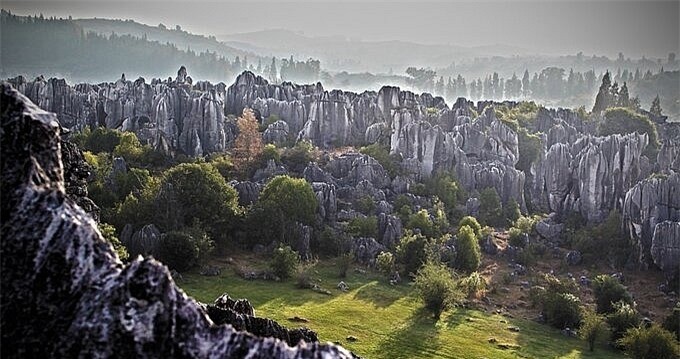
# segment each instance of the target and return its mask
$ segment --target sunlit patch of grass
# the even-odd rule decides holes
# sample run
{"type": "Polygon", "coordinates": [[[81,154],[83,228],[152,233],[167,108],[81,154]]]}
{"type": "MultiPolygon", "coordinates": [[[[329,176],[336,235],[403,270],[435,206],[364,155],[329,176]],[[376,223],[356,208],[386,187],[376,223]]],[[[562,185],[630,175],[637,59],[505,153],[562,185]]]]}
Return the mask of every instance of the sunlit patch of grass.
{"type": "Polygon", "coordinates": [[[601,346],[591,353],[583,340],[562,336],[558,330],[529,321],[509,318],[480,311],[455,308],[444,313],[439,321],[434,321],[431,316],[422,310],[422,304],[408,284],[390,286],[386,279],[373,272],[361,273],[350,271],[344,280],[351,288],[346,293],[336,289],[339,279],[337,269],[332,261],[321,261],[312,268],[312,275],[333,294],[329,296],[312,291],[296,288],[294,279],[284,282],[258,281],[246,281],[235,275],[231,269],[225,269],[218,277],[206,277],[193,273],[187,273],[178,283],[188,294],[203,302],[209,303],[225,292],[236,298],[247,298],[255,307],[256,315],[273,319],[288,327],[294,327],[300,325],[287,319],[296,316],[303,317],[309,320],[305,325],[316,331],[322,341],[337,342],[359,355],[370,358],[620,358],[622,354],[601,346]],[[509,325],[520,327],[519,333],[508,330],[509,325]],[[354,342],[347,341],[347,336],[355,336],[358,340],[354,342]]]}

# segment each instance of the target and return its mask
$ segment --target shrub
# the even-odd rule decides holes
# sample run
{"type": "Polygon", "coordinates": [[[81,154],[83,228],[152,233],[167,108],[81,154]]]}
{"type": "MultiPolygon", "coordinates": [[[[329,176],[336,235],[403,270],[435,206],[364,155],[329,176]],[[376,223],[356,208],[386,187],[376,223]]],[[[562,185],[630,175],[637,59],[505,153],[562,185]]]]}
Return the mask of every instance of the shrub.
{"type": "Polygon", "coordinates": [[[460,285],[463,289],[465,293],[469,297],[478,297],[486,289],[487,285],[486,280],[476,271],[467,276],[460,281],[460,285]]]}
{"type": "Polygon", "coordinates": [[[411,215],[406,225],[406,228],[413,229],[419,229],[421,233],[427,237],[432,238],[436,237],[440,234],[429,214],[427,210],[421,208],[421,210],[411,215]]]}
{"type": "Polygon", "coordinates": [[[103,238],[111,244],[114,250],[117,254],[120,260],[124,262],[128,260],[129,256],[127,249],[119,240],[115,233],[115,229],[112,225],[105,223],[99,223],[99,229],[101,234],[103,238]]]}
{"type": "Polygon", "coordinates": [[[519,205],[515,199],[511,198],[503,207],[503,215],[505,218],[506,222],[513,223],[520,218],[521,214],[519,205]]]}
{"type": "Polygon", "coordinates": [[[226,154],[214,154],[209,157],[209,163],[214,166],[217,170],[225,179],[225,180],[229,180],[232,176],[234,171],[234,166],[233,162],[230,157],[226,154]]]}
{"type": "Polygon", "coordinates": [[[297,252],[293,251],[289,246],[281,246],[274,250],[270,264],[270,268],[275,275],[282,279],[286,279],[292,277],[295,273],[298,266],[299,260],[297,252]]]}
{"type": "Polygon", "coordinates": [[[509,229],[508,233],[509,237],[508,240],[509,244],[515,247],[525,247],[526,243],[524,239],[525,237],[525,233],[524,233],[518,228],[513,227],[509,229]]]}
{"type": "Polygon", "coordinates": [[[520,170],[529,173],[532,164],[535,162],[542,151],[542,143],[540,138],[538,135],[529,133],[526,129],[522,128],[517,132],[518,136],[518,144],[519,156],[518,161],[515,167],[520,170]]]}
{"type": "Polygon", "coordinates": [[[163,235],[160,247],[159,248],[159,259],[169,267],[181,272],[190,269],[197,263],[199,256],[199,249],[194,239],[187,233],[176,231],[172,231],[163,235]]]}
{"type": "Polygon", "coordinates": [[[642,133],[646,133],[649,137],[649,143],[644,153],[650,158],[655,158],[657,150],[659,146],[658,137],[656,126],[652,123],[650,119],[645,116],[639,114],[630,109],[621,107],[617,107],[607,109],[604,114],[604,119],[600,124],[598,129],[599,135],[622,134],[626,134],[635,132],[642,133]]]}
{"type": "Polygon", "coordinates": [[[621,301],[632,305],[632,298],[626,288],[614,277],[607,275],[598,275],[593,282],[593,295],[594,293],[598,313],[611,313],[614,309],[614,303],[621,301]]]}
{"type": "Polygon", "coordinates": [[[427,181],[426,186],[429,194],[438,197],[445,205],[449,213],[454,209],[457,203],[460,190],[457,182],[454,176],[450,173],[440,172],[427,181]]]}
{"type": "Polygon", "coordinates": [[[347,253],[339,256],[337,261],[338,265],[339,275],[340,278],[345,278],[350,267],[352,262],[353,255],[351,253],[347,253]]]}
{"type": "Polygon", "coordinates": [[[268,242],[275,238],[284,243],[292,241],[290,230],[297,223],[308,225],[313,225],[316,217],[317,203],[316,196],[310,184],[303,179],[290,177],[285,175],[275,177],[266,184],[254,206],[253,221],[257,224],[256,229],[259,234],[257,239],[261,242],[268,242]]]}
{"type": "Polygon", "coordinates": [[[343,239],[340,234],[335,231],[332,227],[325,226],[323,230],[319,233],[315,241],[311,243],[313,252],[330,257],[339,255],[342,248],[343,243],[343,239]]]}
{"type": "Polygon", "coordinates": [[[671,313],[666,317],[663,323],[663,328],[675,334],[676,339],[680,341],[680,302],[677,302],[671,313]]]}
{"type": "Polygon", "coordinates": [[[285,149],[281,155],[281,160],[292,172],[300,174],[304,171],[304,169],[315,157],[313,145],[307,141],[300,141],[292,148],[285,149]]]}
{"type": "Polygon", "coordinates": [[[261,165],[265,165],[267,164],[269,160],[274,160],[275,163],[281,163],[281,157],[279,152],[276,146],[272,144],[269,144],[265,145],[260,156],[260,161],[259,161],[261,165]]]}
{"type": "Polygon", "coordinates": [[[377,238],[378,231],[377,220],[377,216],[370,216],[366,217],[357,217],[350,220],[347,229],[347,233],[353,236],[358,237],[366,237],[377,238]]]}
{"type": "Polygon", "coordinates": [[[517,228],[523,233],[530,235],[534,232],[536,224],[540,219],[540,216],[520,216],[514,223],[513,227],[517,228]]]}
{"type": "Polygon", "coordinates": [[[393,178],[399,174],[399,163],[394,157],[390,155],[387,147],[379,144],[376,143],[360,148],[360,153],[368,155],[377,160],[388,173],[391,178],[393,178]]]}
{"type": "Polygon", "coordinates": [[[478,241],[473,229],[466,225],[459,228],[456,242],[457,248],[456,267],[466,272],[472,272],[477,270],[481,262],[481,252],[478,241]]]}
{"type": "Polygon", "coordinates": [[[122,134],[120,131],[113,129],[108,129],[104,127],[98,127],[93,131],[87,126],[82,132],[72,135],[71,140],[78,145],[81,149],[95,153],[99,153],[103,152],[108,153],[112,153],[121,140],[122,134]]]}
{"type": "Polygon", "coordinates": [[[543,311],[549,324],[559,329],[570,328],[577,328],[582,320],[581,306],[581,301],[575,295],[568,293],[562,293],[552,294],[548,292],[543,305],[543,311]]]}
{"type": "Polygon", "coordinates": [[[369,196],[366,196],[359,198],[356,203],[357,209],[362,213],[366,215],[370,215],[374,213],[376,207],[375,204],[374,200],[369,196]]]}
{"type": "Polygon", "coordinates": [[[431,312],[435,319],[439,319],[442,312],[455,300],[455,283],[448,268],[444,265],[428,262],[419,269],[415,278],[414,285],[425,305],[425,308],[431,312]]]}
{"type": "Polygon", "coordinates": [[[376,266],[379,271],[385,275],[390,276],[393,271],[395,262],[393,254],[389,252],[381,252],[376,259],[376,266]]]}
{"type": "Polygon", "coordinates": [[[641,320],[640,316],[635,308],[630,304],[622,302],[614,303],[614,311],[607,316],[607,322],[611,328],[612,336],[612,341],[617,342],[618,339],[622,338],[628,329],[637,327],[640,324],[641,320]]]}
{"type": "Polygon", "coordinates": [[[502,207],[499,195],[494,188],[489,187],[482,190],[479,197],[480,202],[479,213],[481,221],[486,225],[497,226],[504,226],[505,221],[502,215],[502,207]]]}
{"type": "Polygon", "coordinates": [[[421,234],[415,234],[410,231],[406,231],[402,237],[396,251],[397,257],[397,262],[404,268],[403,273],[416,273],[426,260],[427,256],[426,248],[428,244],[427,238],[421,234]]]}
{"type": "Polygon", "coordinates": [[[467,226],[471,228],[477,237],[481,236],[481,231],[482,227],[481,226],[475,217],[470,216],[466,216],[461,219],[459,223],[459,227],[467,226]]]}
{"type": "Polygon", "coordinates": [[[623,338],[619,339],[619,344],[623,346],[628,354],[634,359],[674,359],[680,356],[679,344],[671,333],[655,324],[648,328],[644,327],[632,328],[627,331],[623,338]]]}
{"type": "Polygon", "coordinates": [[[579,337],[587,342],[589,347],[589,351],[594,351],[594,346],[596,341],[601,338],[606,336],[607,331],[606,322],[602,316],[592,312],[587,312],[584,317],[579,330],[579,337]]]}

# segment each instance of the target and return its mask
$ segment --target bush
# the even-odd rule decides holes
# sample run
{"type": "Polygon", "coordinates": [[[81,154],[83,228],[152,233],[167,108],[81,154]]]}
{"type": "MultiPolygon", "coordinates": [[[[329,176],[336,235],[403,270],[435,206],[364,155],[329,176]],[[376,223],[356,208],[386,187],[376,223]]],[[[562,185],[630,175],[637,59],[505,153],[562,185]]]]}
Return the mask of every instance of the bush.
{"type": "Polygon", "coordinates": [[[445,204],[448,213],[451,213],[455,208],[458,201],[459,193],[460,192],[458,184],[454,176],[450,173],[440,172],[435,175],[427,182],[426,186],[428,190],[428,194],[437,197],[445,204]]]}
{"type": "Polygon", "coordinates": [[[281,157],[279,152],[276,146],[272,144],[268,144],[264,146],[264,147],[261,154],[260,155],[260,161],[259,161],[262,166],[267,164],[269,160],[274,160],[275,163],[281,163],[281,157]]]}
{"type": "Polygon", "coordinates": [[[415,234],[410,231],[406,231],[402,237],[396,251],[397,257],[397,261],[403,268],[403,273],[416,273],[426,260],[427,258],[427,253],[426,249],[428,245],[428,239],[421,234],[415,234]]]}
{"type": "Polygon", "coordinates": [[[370,215],[374,213],[375,211],[376,206],[374,200],[369,196],[366,196],[359,198],[356,203],[356,206],[359,211],[360,212],[366,215],[370,215]]]}
{"type": "Polygon", "coordinates": [[[432,238],[439,236],[439,231],[436,227],[427,210],[421,208],[421,210],[411,215],[406,225],[406,228],[413,229],[419,229],[421,233],[427,237],[432,238]]]}
{"type": "Polygon", "coordinates": [[[310,142],[306,141],[299,141],[293,148],[285,149],[281,155],[281,162],[285,164],[292,172],[301,174],[309,163],[315,159],[314,148],[310,142]]]}
{"type": "Polygon", "coordinates": [[[115,229],[112,225],[105,223],[99,223],[99,229],[101,234],[103,238],[111,244],[114,250],[117,254],[120,260],[124,262],[128,260],[129,256],[127,249],[119,240],[115,233],[115,229]]]}
{"type": "Polygon", "coordinates": [[[622,338],[628,329],[635,328],[640,324],[641,320],[640,316],[637,311],[632,305],[622,302],[614,303],[614,311],[607,316],[607,322],[611,328],[612,336],[612,341],[617,342],[618,339],[622,338]]]}
{"type": "Polygon", "coordinates": [[[339,275],[340,278],[346,278],[348,270],[349,270],[352,262],[353,256],[351,253],[347,253],[339,256],[337,261],[338,265],[339,275]]]}
{"type": "Polygon", "coordinates": [[[394,157],[390,155],[387,147],[376,143],[360,148],[360,153],[365,154],[373,158],[381,164],[383,168],[387,171],[390,177],[393,178],[399,174],[399,163],[394,157]]]}
{"type": "Polygon", "coordinates": [[[376,259],[376,266],[379,271],[383,274],[388,276],[391,275],[394,269],[394,263],[395,265],[394,256],[389,252],[381,252],[376,259]]]}
{"type": "Polygon", "coordinates": [[[610,313],[614,311],[614,303],[621,301],[628,304],[632,304],[632,298],[626,288],[614,277],[607,275],[598,275],[593,282],[593,295],[594,293],[598,313],[610,313]]]}
{"type": "Polygon", "coordinates": [[[513,227],[517,228],[523,233],[530,235],[534,232],[536,224],[540,219],[540,216],[534,215],[536,216],[520,216],[514,223],[513,227]]]}
{"type": "Polygon", "coordinates": [[[481,226],[475,217],[470,216],[466,216],[461,219],[459,223],[459,227],[467,226],[471,228],[478,238],[481,234],[482,227],[481,226]]]}
{"type": "Polygon", "coordinates": [[[120,131],[113,129],[108,129],[104,127],[98,127],[93,131],[87,126],[82,132],[72,135],[71,140],[78,145],[81,149],[95,153],[99,153],[103,152],[108,153],[112,153],[121,140],[122,134],[120,131]]]}
{"type": "Polygon", "coordinates": [[[582,320],[581,303],[580,299],[574,295],[569,293],[562,293],[552,294],[548,292],[543,305],[543,311],[549,324],[559,329],[570,328],[577,328],[582,320]]]}
{"type": "Polygon", "coordinates": [[[588,343],[589,349],[590,351],[594,351],[594,346],[596,341],[601,338],[605,337],[607,333],[607,329],[605,319],[600,315],[590,312],[588,312],[585,314],[578,333],[580,338],[588,343]]]}
{"type": "Polygon", "coordinates": [[[196,242],[189,234],[183,232],[173,231],[163,235],[159,249],[159,259],[170,268],[181,272],[189,269],[196,265],[199,257],[199,249],[196,242]]]}
{"type": "Polygon", "coordinates": [[[270,264],[270,268],[275,275],[282,279],[286,279],[292,277],[296,272],[299,262],[298,254],[289,247],[291,246],[281,246],[274,250],[270,264]]]}
{"type": "Polygon", "coordinates": [[[290,177],[285,175],[275,177],[266,184],[254,206],[253,221],[257,224],[255,229],[259,234],[258,238],[259,242],[269,242],[274,239],[278,239],[281,243],[291,243],[298,236],[292,235],[291,230],[296,223],[301,223],[307,225],[313,225],[316,217],[317,203],[316,196],[310,184],[303,179],[290,177]]]}
{"type": "Polygon", "coordinates": [[[473,229],[466,225],[459,228],[456,242],[457,246],[456,267],[466,272],[471,272],[476,271],[481,263],[481,252],[478,241],[473,229]]]}
{"type": "Polygon", "coordinates": [[[447,267],[440,264],[429,262],[419,269],[415,278],[414,285],[425,305],[425,308],[431,312],[435,319],[439,319],[442,313],[455,299],[455,283],[447,267]]]}
{"type": "Polygon", "coordinates": [[[485,279],[476,271],[464,278],[460,281],[460,285],[463,289],[465,293],[468,297],[479,297],[486,288],[487,284],[485,279]]]}
{"type": "Polygon", "coordinates": [[[479,201],[480,199],[479,215],[481,220],[484,224],[496,227],[503,226],[505,221],[502,215],[502,207],[499,195],[494,188],[489,187],[484,189],[480,192],[479,201]]]}
{"type": "Polygon", "coordinates": [[[508,240],[509,244],[515,247],[521,247],[523,248],[527,244],[524,239],[525,237],[525,233],[524,233],[518,228],[513,227],[509,229],[508,233],[509,237],[508,240]]]}
{"type": "Polygon", "coordinates": [[[350,220],[347,229],[347,233],[353,236],[358,237],[366,237],[377,238],[378,231],[377,220],[377,216],[370,216],[366,217],[357,217],[350,220]]]}
{"type": "Polygon", "coordinates": [[[208,163],[214,166],[217,170],[225,179],[225,180],[229,180],[233,175],[234,170],[234,166],[233,162],[230,157],[226,154],[214,154],[209,157],[208,163]]]}
{"type": "Polygon", "coordinates": [[[680,302],[677,302],[671,313],[665,319],[663,324],[663,328],[675,334],[676,339],[680,341],[680,302]]]}
{"type": "Polygon", "coordinates": [[[313,252],[322,255],[330,257],[336,256],[340,254],[342,248],[343,242],[342,234],[338,233],[331,227],[325,226],[323,230],[319,233],[315,242],[314,240],[311,244],[313,252]]]}
{"type": "Polygon", "coordinates": [[[679,345],[672,334],[654,323],[650,328],[643,327],[633,328],[628,330],[624,336],[618,343],[625,348],[626,352],[634,359],[676,359],[680,354],[679,345]]]}
{"type": "Polygon", "coordinates": [[[652,123],[650,119],[627,108],[619,107],[607,109],[604,114],[604,120],[600,124],[598,130],[599,134],[603,136],[613,134],[626,134],[635,132],[648,134],[649,139],[649,144],[643,153],[650,158],[656,158],[656,153],[659,146],[658,137],[656,126],[652,123]]]}
{"type": "Polygon", "coordinates": [[[506,205],[503,206],[503,215],[505,218],[506,222],[513,223],[520,218],[521,214],[519,205],[515,199],[511,198],[506,205]]]}

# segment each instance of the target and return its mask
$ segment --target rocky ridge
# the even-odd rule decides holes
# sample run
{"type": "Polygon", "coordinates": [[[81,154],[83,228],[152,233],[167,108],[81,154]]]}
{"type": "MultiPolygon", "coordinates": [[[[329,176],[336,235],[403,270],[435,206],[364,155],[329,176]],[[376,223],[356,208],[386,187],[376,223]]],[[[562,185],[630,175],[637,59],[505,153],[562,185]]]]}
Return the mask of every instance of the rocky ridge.
{"type": "Polygon", "coordinates": [[[65,193],[64,167],[61,156],[60,129],[55,115],[41,110],[4,82],[0,87],[2,176],[0,184],[3,193],[0,268],[3,274],[1,290],[2,357],[138,357],[231,358],[246,357],[289,358],[354,357],[351,353],[338,346],[315,343],[302,343],[292,346],[274,338],[261,338],[226,325],[214,325],[200,305],[186,295],[174,283],[166,267],[152,259],[135,258],[124,267],[109,244],[102,238],[93,219],[65,193]]]}

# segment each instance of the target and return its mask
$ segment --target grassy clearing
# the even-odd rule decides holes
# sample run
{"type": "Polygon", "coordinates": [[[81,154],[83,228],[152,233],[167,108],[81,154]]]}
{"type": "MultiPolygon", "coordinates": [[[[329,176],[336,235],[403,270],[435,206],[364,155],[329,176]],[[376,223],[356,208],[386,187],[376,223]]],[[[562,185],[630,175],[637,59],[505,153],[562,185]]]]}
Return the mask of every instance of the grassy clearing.
{"type": "Polygon", "coordinates": [[[178,283],[187,293],[200,301],[209,303],[225,291],[235,298],[247,298],[255,307],[256,315],[271,318],[289,327],[299,326],[287,319],[296,316],[310,319],[305,325],[318,332],[322,341],[338,342],[362,357],[372,358],[619,358],[622,354],[608,349],[601,345],[593,353],[588,352],[586,343],[578,339],[565,337],[556,330],[530,321],[506,318],[500,315],[473,310],[457,309],[446,311],[438,322],[422,311],[422,305],[409,285],[390,286],[385,279],[371,272],[364,274],[350,271],[345,281],[352,289],[344,294],[335,288],[339,280],[334,262],[317,263],[313,268],[313,276],[321,281],[321,285],[332,292],[331,296],[295,288],[294,279],[284,282],[248,281],[241,279],[228,268],[218,277],[206,277],[193,273],[186,274],[178,283]],[[507,329],[510,325],[520,327],[520,332],[513,332],[507,329]],[[345,339],[351,335],[359,339],[355,342],[349,342],[345,339]],[[511,349],[500,349],[498,344],[507,344],[511,349]],[[495,338],[497,343],[489,343],[489,338],[495,338]]]}

